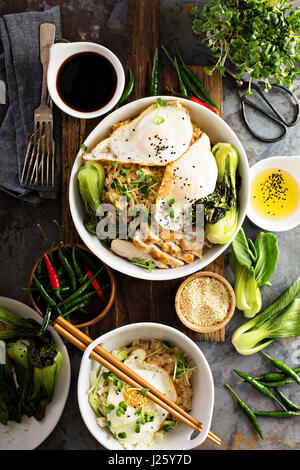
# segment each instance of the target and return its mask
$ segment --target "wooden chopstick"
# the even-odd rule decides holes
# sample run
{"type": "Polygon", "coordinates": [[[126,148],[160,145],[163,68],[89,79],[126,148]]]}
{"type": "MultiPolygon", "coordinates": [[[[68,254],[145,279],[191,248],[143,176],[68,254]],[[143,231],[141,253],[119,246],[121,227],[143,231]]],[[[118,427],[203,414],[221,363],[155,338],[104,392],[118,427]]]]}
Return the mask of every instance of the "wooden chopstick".
{"type": "MultiPolygon", "coordinates": [[[[175,416],[180,420],[191,427],[199,433],[203,428],[202,424],[161,393],[150,384],[120,361],[101,346],[97,345],[89,356],[119,377],[122,381],[135,388],[146,388],[150,391],[146,393],[148,398],[175,416]]],[[[55,330],[78,348],[83,351],[93,340],[79,329],[59,316],[53,326],[55,330]]],[[[221,440],[209,431],[208,438],[217,445],[221,445],[221,440]]]]}

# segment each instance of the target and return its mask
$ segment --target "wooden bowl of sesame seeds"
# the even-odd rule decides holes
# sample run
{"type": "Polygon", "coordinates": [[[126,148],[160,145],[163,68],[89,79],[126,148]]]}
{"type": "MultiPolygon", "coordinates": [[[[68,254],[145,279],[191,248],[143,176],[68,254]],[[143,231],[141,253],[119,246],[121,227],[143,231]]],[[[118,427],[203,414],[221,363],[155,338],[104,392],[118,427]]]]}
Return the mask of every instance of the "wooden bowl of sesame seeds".
{"type": "Polygon", "coordinates": [[[206,333],[212,333],[223,327],[229,322],[233,315],[235,308],[235,294],[229,282],[223,277],[216,273],[207,271],[202,271],[188,277],[179,287],[175,299],[175,308],[178,316],[182,323],[190,329],[197,332],[206,333]]]}

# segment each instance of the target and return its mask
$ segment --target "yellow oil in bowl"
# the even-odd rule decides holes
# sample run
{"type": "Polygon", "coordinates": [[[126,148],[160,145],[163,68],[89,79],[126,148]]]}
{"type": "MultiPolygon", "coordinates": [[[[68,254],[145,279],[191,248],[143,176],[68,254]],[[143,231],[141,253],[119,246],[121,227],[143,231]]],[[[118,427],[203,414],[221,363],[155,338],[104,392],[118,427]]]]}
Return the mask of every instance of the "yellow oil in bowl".
{"type": "Polygon", "coordinates": [[[254,177],[252,181],[250,203],[254,211],[261,217],[270,220],[282,220],[289,217],[298,209],[300,202],[300,187],[293,175],[286,170],[271,168],[263,170],[254,177]]]}

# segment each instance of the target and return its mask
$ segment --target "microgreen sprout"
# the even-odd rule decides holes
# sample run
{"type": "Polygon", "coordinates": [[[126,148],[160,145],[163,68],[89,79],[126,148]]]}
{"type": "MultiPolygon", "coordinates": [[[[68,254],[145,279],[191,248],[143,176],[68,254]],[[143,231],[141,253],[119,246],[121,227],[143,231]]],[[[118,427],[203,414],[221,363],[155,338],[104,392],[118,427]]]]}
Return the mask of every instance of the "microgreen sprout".
{"type": "MultiPolygon", "coordinates": [[[[202,42],[206,41],[217,62],[215,66],[223,75],[225,71],[225,62],[228,58],[240,71],[235,77],[240,80],[244,74],[250,74],[250,87],[247,94],[251,94],[251,78],[265,83],[265,91],[269,91],[273,83],[287,86],[293,91],[293,82],[300,73],[300,71],[296,66],[299,61],[300,52],[299,29],[300,7],[293,7],[293,2],[285,0],[272,1],[250,0],[229,0],[222,2],[216,0],[206,4],[202,10],[196,6],[192,9],[193,21],[193,31],[201,37],[202,42]]],[[[206,68],[206,72],[211,75],[212,71],[206,68]]]]}

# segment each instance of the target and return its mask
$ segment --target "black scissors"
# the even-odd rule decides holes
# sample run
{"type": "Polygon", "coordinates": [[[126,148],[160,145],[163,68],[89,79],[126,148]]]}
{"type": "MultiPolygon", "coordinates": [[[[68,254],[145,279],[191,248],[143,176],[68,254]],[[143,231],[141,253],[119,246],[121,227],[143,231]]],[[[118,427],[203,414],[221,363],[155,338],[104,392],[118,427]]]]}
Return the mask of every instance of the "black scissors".
{"type": "MultiPolygon", "coordinates": [[[[227,68],[225,66],[225,78],[229,79],[234,88],[236,88],[239,94],[241,103],[241,111],[245,124],[252,135],[261,141],[270,143],[279,141],[283,139],[287,132],[287,128],[295,125],[299,115],[299,102],[295,94],[283,86],[272,84],[272,86],[280,89],[289,95],[291,104],[294,108],[294,113],[293,120],[289,122],[281,115],[267,98],[265,93],[263,92],[259,83],[251,83],[251,88],[255,90],[264,101],[271,111],[269,112],[248,99],[245,92],[249,86],[249,81],[241,80],[236,79],[232,72],[227,68]],[[250,125],[246,112],[246,105],[247,105],[265,116],[270,120],[276,123],[282,131],[279,136],[272,138],[268,138],[258,134],[250,125]]],[[[207,54],[210,61],[215,65],[216,60],[211,56],[207,54]]]]}

